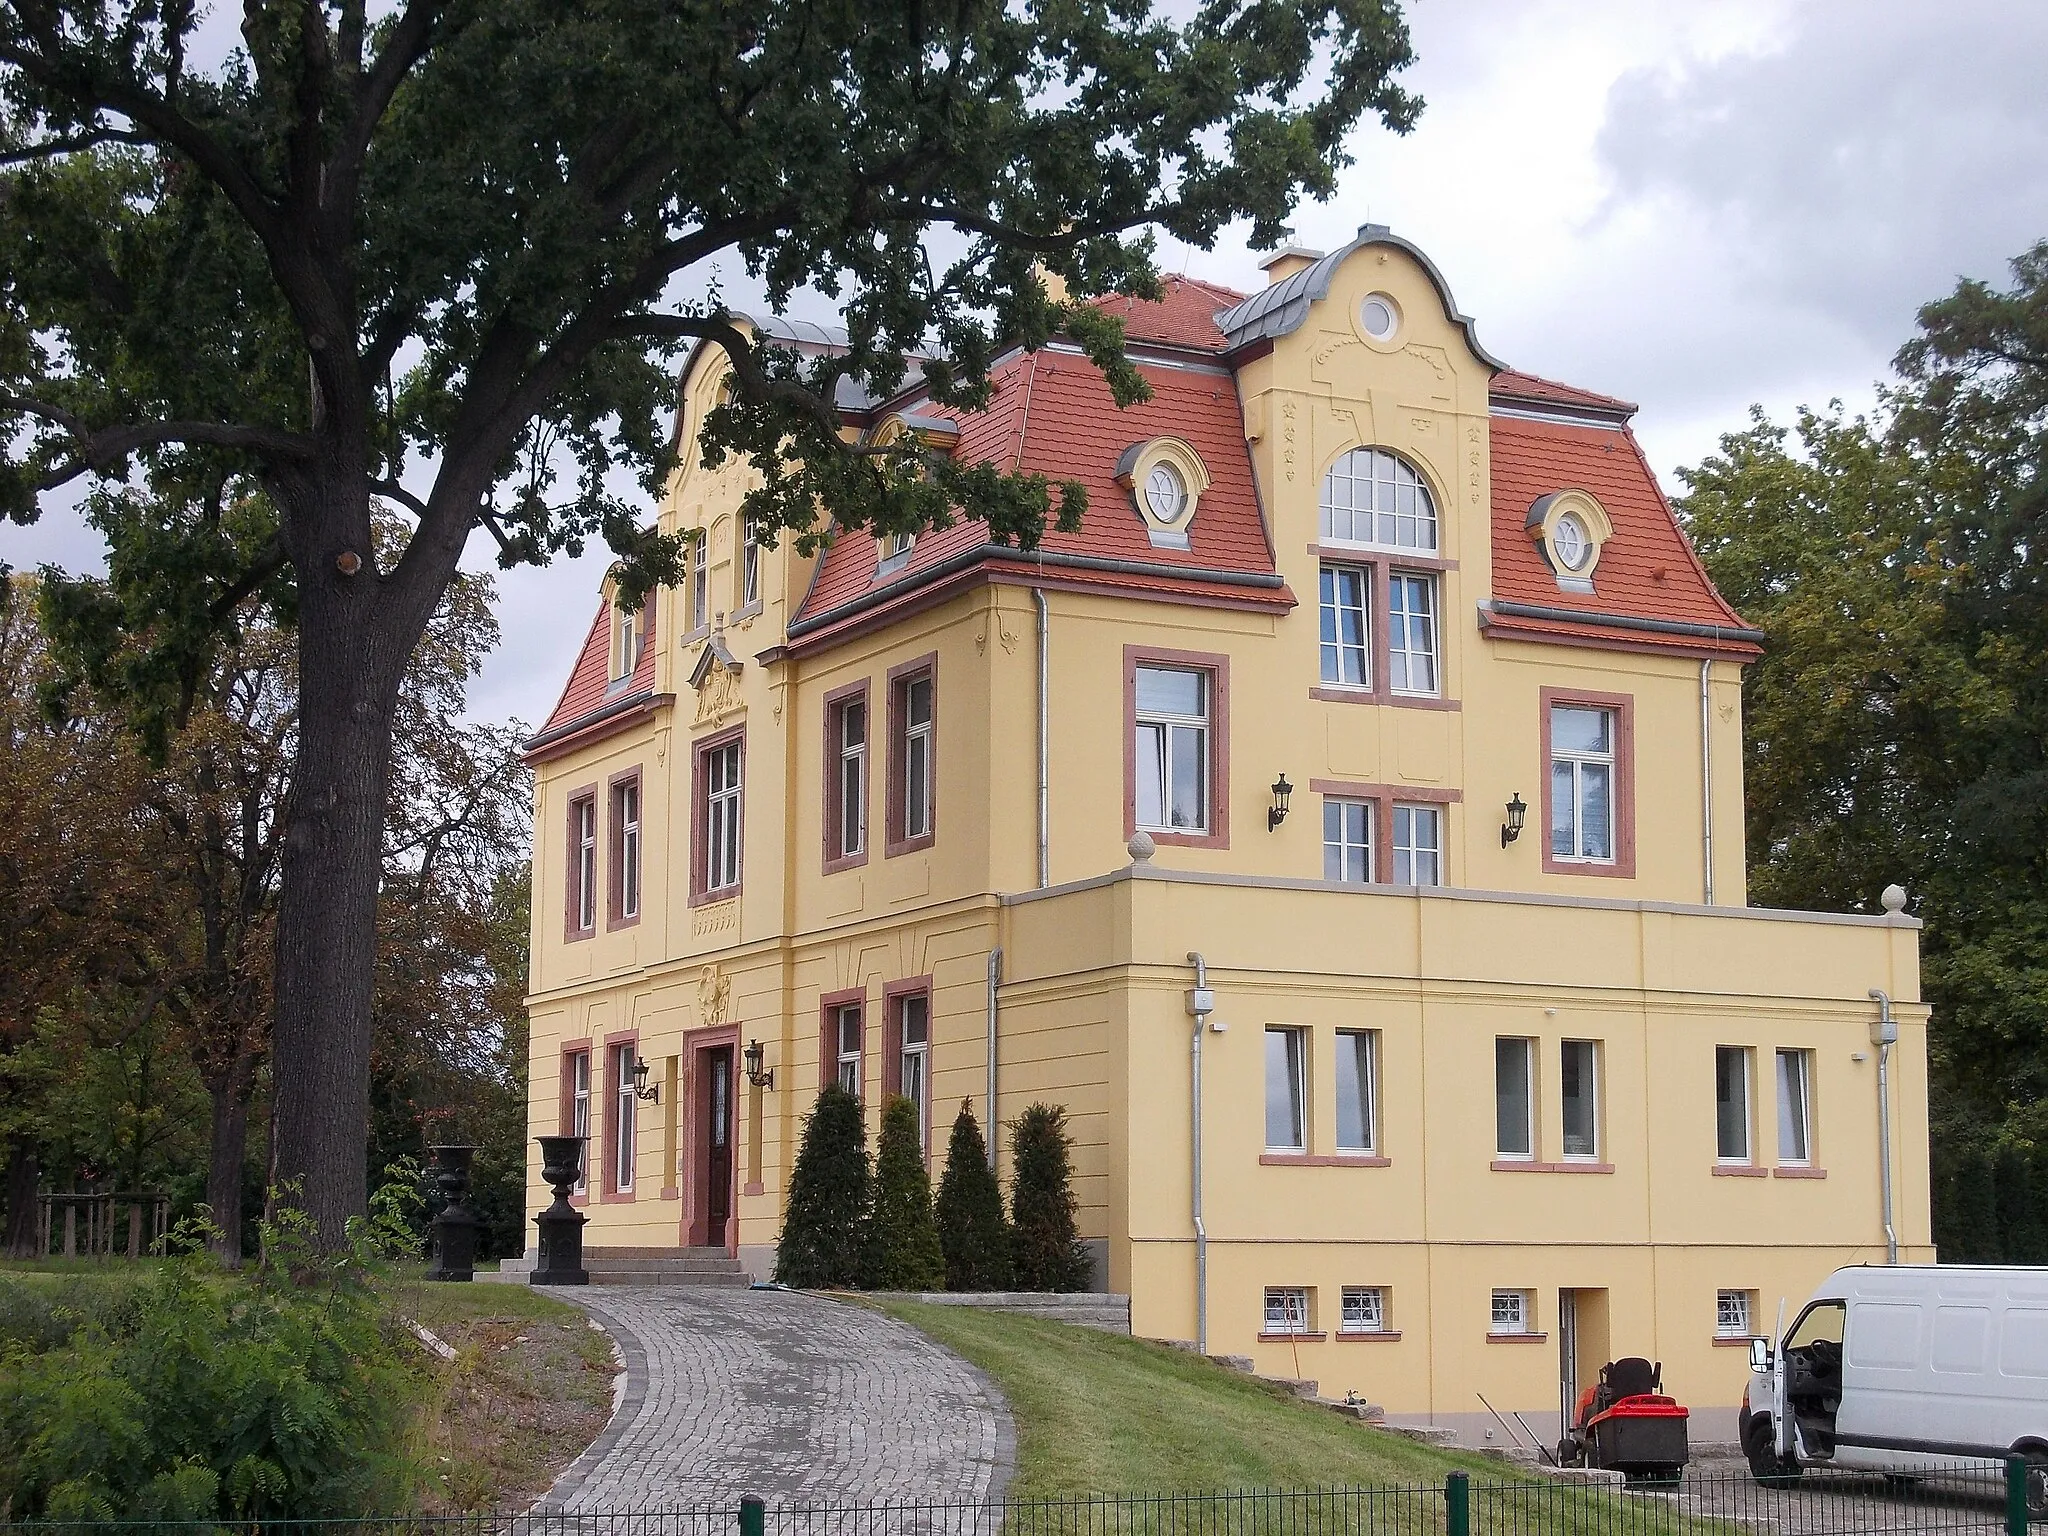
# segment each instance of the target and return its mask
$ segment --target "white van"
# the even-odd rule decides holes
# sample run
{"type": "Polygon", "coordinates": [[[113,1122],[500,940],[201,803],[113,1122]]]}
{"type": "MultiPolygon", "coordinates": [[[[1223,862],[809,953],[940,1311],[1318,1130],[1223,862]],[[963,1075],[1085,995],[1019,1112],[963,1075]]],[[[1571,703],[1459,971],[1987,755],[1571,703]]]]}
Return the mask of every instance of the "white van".
{"type": "Polygon", "coordinates": [[[1752,1474],[1765,1481],[1787,1481],[1808,1466],[1868,1468],[1899,1474],[1954,1469],[1960,1459],[1995,1477],[2012,1453],[2039,1464],[2028,1475],[2029,1512],[2048,1515],[2048,1268],[1975,1266],[1858,1266],[1838,1270],[1821,1285],[1777,1344],[1756,1338],[1738,1427],[1752,1474]]]}

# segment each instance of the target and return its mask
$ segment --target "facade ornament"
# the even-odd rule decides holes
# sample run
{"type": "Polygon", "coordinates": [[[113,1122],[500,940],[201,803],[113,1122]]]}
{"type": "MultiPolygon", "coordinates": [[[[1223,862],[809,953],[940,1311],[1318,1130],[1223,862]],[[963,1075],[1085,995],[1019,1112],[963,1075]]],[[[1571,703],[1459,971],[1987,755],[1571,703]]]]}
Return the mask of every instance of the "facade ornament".
{"type": "Polygon", "coordinates": [[[699,978],[698,997],[700,1024],[706,1027],[726,1022],[730,1002],[731,978],[718,963],[713,963],[705,967],[699,978]]]}
{"type": "Polygon", "coordinates": [[[722,636],[722,613],[711,637],[705,643],[689,675],[689,681],[697,693],[698,700],[694,723],[698,725],[722,723],[724,718],[745,708],[739,680],[743,665],[732,654],[722,636]]]}

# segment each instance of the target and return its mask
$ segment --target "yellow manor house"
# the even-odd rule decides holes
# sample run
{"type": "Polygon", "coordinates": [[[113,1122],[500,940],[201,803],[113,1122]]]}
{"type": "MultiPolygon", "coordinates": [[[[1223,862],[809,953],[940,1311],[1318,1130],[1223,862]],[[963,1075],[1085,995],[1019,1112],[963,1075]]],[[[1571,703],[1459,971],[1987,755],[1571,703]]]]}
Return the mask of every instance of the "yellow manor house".
{"type": "MultiPolygon", "coordinates": [[[[987,410],[962,417],[919,396],[842,402],[848,434],[916,433],[954,455],[1084,482],[1085,526],[1024,554],[970,523],[890,544],[846,533],[813,559],[755,544],[736,515],[748,469],[703,470],[693,440],[727,367],[707,345],[682,370],[678,470],[660,526],[698,531],[685,583],[630,616],[603,602],[556,711],[528,748],[537,773],[531,1005],[532,1130],[588,1134],[587,1247],[731,1258],[765,1276],[804,1119],[827,1080],[859,1090],[876,1131],[885,1094],[918,1102],[936,1165],[960,1101],[998,1124],[1035,1100],[1065,1105],[1075,1134],[1080,1219],[1104,1289],[1128,1293],[1136,1334],[1193,1341],[1484,1441],[1499,1409],[1554,1439],[1557,1408],[1614,1355],[1657,1358],[1701,1439],[1732,1439],[1750,1336],[1842,1263],[1930,1260],[1925,1039],[1912,917],[1775,912],[1745,906],[1740,680],[1761,639],[1712,589],[1628,428],[1632,405],[1511,370],[1484,350],[1429,259],[1379,225],[1336,252],[1281,251],[1254,295],[1177,277],[1159,302],[1111,301],[1154,397],[1124,412],[1075,346],[1003,357],[987,410]]],[[[797,349],[832,349],[829,330],[774,321],[758,330],[797,349]]],[[[535,1160],[528,1207],[548,1198],[535,1160]]]]}

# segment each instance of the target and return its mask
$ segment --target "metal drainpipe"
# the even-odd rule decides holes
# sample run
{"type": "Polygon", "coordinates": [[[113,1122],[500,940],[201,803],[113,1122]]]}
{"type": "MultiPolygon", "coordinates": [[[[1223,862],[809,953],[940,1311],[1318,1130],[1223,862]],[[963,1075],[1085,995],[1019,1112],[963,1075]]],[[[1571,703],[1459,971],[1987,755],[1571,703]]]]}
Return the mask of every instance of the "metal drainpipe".
{"type": "Polygon", "coordinates": [[[1894,1219],[1891,1130],[1888,1084],[1888,1054],[1897,1037],[1897,1028],[1892,1009],[1892,1001],[1884,990],[1872,988],[1868,995],[1879,1004],[1879,1019],[1871,1034],[1878,1051],[1877,1083],[1878,1087],[1881,1172],[1881,1196],[1888,1265],[1898,1265],[1898,1242],[1894,1219]]]}
{"type": "Polygon", "coordinates": [[[988,1121],[986,1156],[991,1171],[995,1170],[997,1159],[998,1015],[998,992],[1002,971],[1003,949],[998,946],[990,950],[987,960],[986,1003],[986,1049],[987,1071],[985,1107],[988,1121]]]}
{"type": "Polygon", "coordinates": [[[1703,659],[1700,664],[1699,682],[1702,794],[1703,879],[1704,905],[1715,905],[1715,877],[1713,859],[1713,817],[1711,763],[1710,661],[1703,659]]]}
{"type": "Polygon", "coordinates": [[[1189,997],[1189,1010],[1194,1019],[1192,1035],[1191,1144],[1192,1221],[1196,1239],[1197,1353],[1207,1356],[1207,1237],[1203,1213],[1203,1115],[1202,1038],[1214,1003],[1206,981],[1206,963],[1200,952],[1190,952],[1186,957],[1195,969],[1195,988],[1189,997]]]}
{"type": "Polygon", "coordinates": [[[1037,618],[1037,885],[1042,890],[1049,886],[1049,609],[1043,589],[1035,587],[1031,589],[1037,618]]]}

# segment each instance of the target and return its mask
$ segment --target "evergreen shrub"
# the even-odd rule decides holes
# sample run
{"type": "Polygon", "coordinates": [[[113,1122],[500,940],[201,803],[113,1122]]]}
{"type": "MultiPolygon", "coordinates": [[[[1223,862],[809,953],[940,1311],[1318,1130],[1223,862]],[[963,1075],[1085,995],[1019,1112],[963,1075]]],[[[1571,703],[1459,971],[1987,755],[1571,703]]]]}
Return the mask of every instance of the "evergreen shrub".
{"type": "Polygon", "coordinates": [[[836,1082],[823,1088],[805,1127],[790,1183],[774,1274],[778,1282],[800,1288],[856,1288],[864,1279],[864,1252],[873,1193],[865,1126],[859,1099],[836,1082]]]}
{"type": "Polygon", "coordinates": [[[1038,1103],[1028,1106],[1012,1125],[1012,1249],[1016,1283],[1021,1290],[1068,1293],[1087,1289],[1093,1268],[1077,1234],[1075,1198],[1071,1189],[1071,1143],[1064,1107],[1038,1103]]]}
{"type": "Polygon", "coordinates": [[[897,1095],[885,1107],[877,1154],[874,1196],[869,1225],[868,1284],[877,1290],[934,1291],[942,1287],[945,1277],[944,1259],[934,1218],[932,1194],[924,1162],[919,1111],[914,1101],[897,1095]]]}
{"type": "Polygon", "coordinates": [[[937,1195],[936,1221],[945,1270],[945,1287],[951,1292],[1012,1290],[1015,1283],[1009,1226],[1004,1214],[1001,1191],[987,1156],[987,1147],[969,1100],[963,1100],[949,1139],[948,1152],[937,1195]]]}

